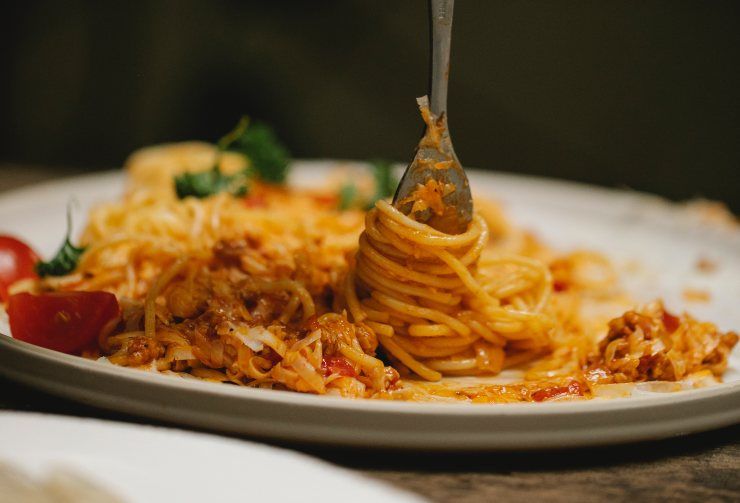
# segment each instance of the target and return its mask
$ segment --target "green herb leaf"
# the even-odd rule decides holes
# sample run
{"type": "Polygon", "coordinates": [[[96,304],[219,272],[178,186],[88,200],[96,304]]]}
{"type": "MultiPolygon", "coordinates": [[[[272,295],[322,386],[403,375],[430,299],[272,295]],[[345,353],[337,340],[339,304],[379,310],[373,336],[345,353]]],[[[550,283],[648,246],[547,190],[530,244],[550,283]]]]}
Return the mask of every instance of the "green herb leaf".
{"type": "Polygon", "coordinates": [[[235,151],[243,154],[249,159],[251,168],[260,180],[270,183],[283,183],[286,177],[289,163],[289,152],[279,141],[271,128],[263,123],[255,122],[250,125],[248,117],[242,117],[236,128],[219,142],[219,148],[225,151],[235,151]]]}
{"type": "Polygon", "coordinates": [[[343,210],[355,208],[368,210],[372,208],[378,200],[388,198],[393,196],[398,185],[399,181],[393,171],[393,166],[390,161],[382,160],[369,161],[372,167],[372,172],[374,180],[374,190],[372,195],[361,194],[357,186],[351,181],[347,182],[339,188],[339,198],[338,209],[343,210]]]}
{"type": "Polygon", "coordinates": [[[339,210],[346,210],[356,205],[356,200],[358,196],[358,191],[357,186],[350,182],[345,184],[340,188],[339,195],[339,210]]]}
{"type": "Polygon", "coordinates": [[[246,171],[239,172],[232,175],[224,175],[217,166],[208,171],[193,173],[184,173],[175,177],[175,187],[178,198],[182,199],[189,196],[200,198],[204,198],[220,192],[227,192],[237,197],[245,196],[248,191],[248,184],[249,178],[246,171]]]}
{"type": "Polygon", "coordinates": [[[194,173],[185,173],[175,177],[175,187],[178,198],[192,197],[203,198],[225,191],[237,197],[245,196],[249,189],[249,180],[256,177],[268,183],[283,183],[286,177],[289,161],[289,152],[277,139],[271,128],[263,123],[251,123],[247,116],[243,116],[232,130],[221,138],[217,144],[218,150],[215,165],[210,171],[194,173]],[[249,167],[232,175],[225,175],[219,170],[222,154],[227,151],[240,153],[249,159],[249,167]]]}
{"type": "Polygon", "coordinates": [[[71,273],[77,266],[79,259],[86,249],[85,247],[76,247],[71,243],[70,238],[72,228],[71,207],[67,208],[67,231],[64,242],[52,260],[47,262],[41,261],[37,262],[35,266],[36,272],[40,277],[53,276],[62,276],[71,273]]]}
{"type": "Polygon", "coordinates": [[[398,178],[394,175],[393,170],[392,163],[386,160],[376,159],[371,161],[375,183],[375,192],[372,198],[366,205],[367,209],[373,207],[378,200],[388,198],[394,195],[399,182],[398,178]]]}

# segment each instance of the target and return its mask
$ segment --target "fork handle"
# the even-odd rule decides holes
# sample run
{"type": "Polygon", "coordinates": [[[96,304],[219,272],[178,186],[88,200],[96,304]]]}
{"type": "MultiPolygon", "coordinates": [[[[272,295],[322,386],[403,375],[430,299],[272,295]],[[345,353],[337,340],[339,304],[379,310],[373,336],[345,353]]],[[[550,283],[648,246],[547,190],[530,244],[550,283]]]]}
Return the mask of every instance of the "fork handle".
{"type": "Polygon", "coordinates": [[[445,112],[447,107],[447,97],[451,40],[454,0],[430,0],[431,63],[430,82],[431,111],[438,116],[445,112]]]}

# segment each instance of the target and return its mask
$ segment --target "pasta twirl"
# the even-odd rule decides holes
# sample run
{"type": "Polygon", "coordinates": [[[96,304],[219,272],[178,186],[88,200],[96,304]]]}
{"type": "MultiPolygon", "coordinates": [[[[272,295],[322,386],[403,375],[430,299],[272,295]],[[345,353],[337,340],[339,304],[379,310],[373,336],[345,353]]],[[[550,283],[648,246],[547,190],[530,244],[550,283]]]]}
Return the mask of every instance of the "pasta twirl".
{"type": "MultiPolygon", "coordinates": [[[[614,269],[605,257],[585,250],[559,254],[508,222],[497,204],[482,200],[467,232],[448,236],[407,216],[382,199],[369,211],[341,208],[337,189],[303,190],[253,181],[244,197],[221,192],[207,197],[178,199],[171,178],[179,173],[210,169],[215,149],[205,144],[167,145],[138,153],[128,162],[129,186],[123,199],[102,204],[91,211],[81,240],[86,249],[75,269],[67,275],[23,283],[23,288],[38,292],[101,290],[115,294],[122,312],[83,356],[175,376],[254,387],[361,398],[490,402],[578,399],[601,395],[604,386],[655,380],[706,382],[720,380],[738,336],[684,315],[673,315],[659,302],[640,307],[619,289],[614,269]],[[519,381],[510,385],[451,383],[461,376],[493,376],[510,367],[521,371],[519,381]]],[[[229,173],[244,163],[232,156],[225,156],[229,173]]]]}

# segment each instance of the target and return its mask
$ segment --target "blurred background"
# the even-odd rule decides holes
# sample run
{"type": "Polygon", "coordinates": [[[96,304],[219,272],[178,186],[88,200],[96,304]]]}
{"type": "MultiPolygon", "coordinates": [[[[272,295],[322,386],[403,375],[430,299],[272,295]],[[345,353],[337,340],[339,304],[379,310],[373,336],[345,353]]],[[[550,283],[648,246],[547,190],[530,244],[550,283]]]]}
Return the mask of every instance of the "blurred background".
{"type": "MultiPolygon", "coordinates": [[[[6,171],[17,165],[53,166],[58,174],[118,167],[132,150],[147,144],[193,139],[216,140],[245,112],[272,125],[296,157],[409,160],[422,129],[414,98],[427,92],[428,36],[426,0],[225,1],[177,0],[117,2],[112,1],[17,1],[3,7],[4,28],[0,34],[0,161],[6,171]]],[[[654,192],[677,200],[700,196],[721,200],[740,213],[740,2],[690,0],[588,1],[458,0],[455,12],[449,104],[451,128],[458,154],[464,165],[486,169],[548,176],[654,192]]]]}

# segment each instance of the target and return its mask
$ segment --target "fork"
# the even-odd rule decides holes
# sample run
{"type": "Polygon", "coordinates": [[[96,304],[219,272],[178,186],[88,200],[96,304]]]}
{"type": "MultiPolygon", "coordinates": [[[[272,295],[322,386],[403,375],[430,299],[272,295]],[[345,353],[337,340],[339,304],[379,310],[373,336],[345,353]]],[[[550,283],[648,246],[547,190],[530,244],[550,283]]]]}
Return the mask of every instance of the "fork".
{"type": "Polygon", "coordinates": [[[455,153],[447,125],[447,94],[450,59],[451,34],[454,0],[430,0],[431,55],[430,86],[430,100],[426,96],[416,99],[427,124],[424,135],[418,145],[413,159],[406,169],[394,196],[393,205],[403,213],[440,231],[450,234],[459,234],[466,231],[473,215],[473,204],[468,179],[455,153]],[[431,179],[440,192],[443,208],[440,212],[428,207],[416,205],[420,187],[426,186],[431,179]]]}

